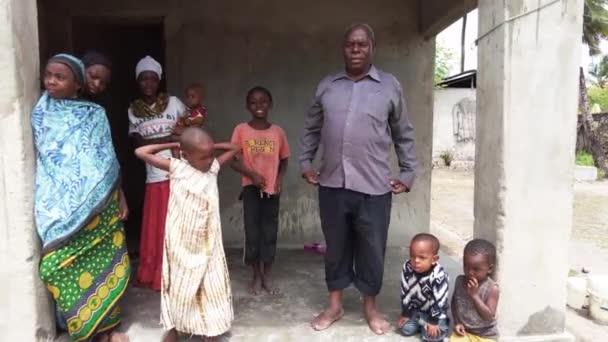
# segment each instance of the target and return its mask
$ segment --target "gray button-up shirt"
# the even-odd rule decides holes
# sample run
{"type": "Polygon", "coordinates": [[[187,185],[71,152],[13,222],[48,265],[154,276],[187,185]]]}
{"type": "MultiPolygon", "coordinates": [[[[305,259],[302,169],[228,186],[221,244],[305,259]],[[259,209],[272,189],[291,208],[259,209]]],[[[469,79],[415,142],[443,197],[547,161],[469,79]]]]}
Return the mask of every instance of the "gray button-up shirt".
{"type": "Polygon", "coordinates": [[[415,177],[416,162],[414,152],[414,132],[408,118],[406,106],[401,85],[395,77],[372,66],[366,77],[356,82],[352,80],[343,72],[326,77],[318,85],[313,102],[305,121],[304,134],[301,140],[301,154],[299,158],[300,167],[303,172],[310,170],[319,145],[323,145],[319,181],[322,186],[347,189],[371,195],[385,194],[391,191],[390,181],[392,177],[390,157],[391,147],[395,147],[400,172],[398,177],[408,188],[412,187],[415,177]]]}

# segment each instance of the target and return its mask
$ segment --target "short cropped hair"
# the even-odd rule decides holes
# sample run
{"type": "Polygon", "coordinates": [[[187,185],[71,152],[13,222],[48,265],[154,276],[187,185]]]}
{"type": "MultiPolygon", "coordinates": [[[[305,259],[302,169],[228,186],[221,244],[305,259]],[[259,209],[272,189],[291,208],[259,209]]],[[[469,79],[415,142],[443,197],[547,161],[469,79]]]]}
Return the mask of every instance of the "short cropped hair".
{"type": "Polygon", "coordinates": [[[203,84],[198,82],[192,82],[194,83],[190,83],[186,88],[186,90],[195,90],[201,97],[205,97],[205,88],[203,84]]]}
{"type": "Polygon", "coordinates": [[[255,86],[249,90],[246,97],[246,101],[248,102],[250,98],[254,93],[259,92],[263,93],[268,96],[271,104],[273,101],[271,92],[266,88],[261,86],[255,86]]]}
{"type": "Polygon", "coordinates": [[[428,233],[419,233],[412,238],[411,243],[412,244],[416,243],[414,242],[418,242],[425,241],[431,243],[433,251],[434,254],[438,254],[440,247],[440,243],[438,239],[433,235],[428,233]]]}
{"type": "Polygon", "coordinates": [[[354,30],[361,29],[365,31],[368,37],[371,41],[373,46],[377,45],[376,44],[376,39],[375,34],[373,28],[369,25],[365,23],[358,23],[350,26],[345,32],[344,36],[344,40],[345,42],[348,38],[348,37],[354,30]]]}
{"type": "Polygon", "coordinates": [[[496,249],[494,245],[490,242],[486,240],[482,239],[475,239],[468,242],[465,247],[464,252],[465,255],[484,255],[487,259],[488,263],[492,265],[496,263],[496,249]]]}
{"type": "Polygon", "coordinates": [[[202,143],[213,143],[213,140],[211,136],[207,131],[200,127],[191,126],[184,130],[180,137],[180,148],[185,151],[193,151],[198,146],[202,143]]]}

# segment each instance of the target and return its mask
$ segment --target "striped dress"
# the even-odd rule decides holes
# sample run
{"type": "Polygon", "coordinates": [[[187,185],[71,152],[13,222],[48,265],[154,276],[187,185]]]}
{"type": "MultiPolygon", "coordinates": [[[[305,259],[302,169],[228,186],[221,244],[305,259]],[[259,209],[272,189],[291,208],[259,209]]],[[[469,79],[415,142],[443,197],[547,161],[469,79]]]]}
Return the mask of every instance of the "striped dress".
{"type": "Polygon", "coordinates": [[[219,197],[217,185],[217,175],[220,167],[218,161],[214,161],[209,171],[204,173],[192,167],[185,160],[171,159],[170,170],[170,178],[171,186],[166,228],[162,274],[161,303],[161,323],[164,329],[169,330],[174,328],[181,333],[203,336],[217,336],[229,331],[233,319],[232,298],[229,276],[223,247],[219,207],[219,197]]]}

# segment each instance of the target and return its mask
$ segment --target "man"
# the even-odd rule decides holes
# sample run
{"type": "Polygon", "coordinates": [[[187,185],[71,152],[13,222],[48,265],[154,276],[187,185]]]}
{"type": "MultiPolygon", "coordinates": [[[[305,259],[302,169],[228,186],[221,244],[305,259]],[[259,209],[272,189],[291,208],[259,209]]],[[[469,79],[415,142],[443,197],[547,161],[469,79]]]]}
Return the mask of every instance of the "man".
{"type": "Polygon", "coordinates": [[[375,42],[374,32],[368,25],[358,24],[349,28],[344,36],[343,48],[345,71],[327,77],[321,81],[317,88],[312,106],[306,117],[299,161],[303,176],[308,183],[319,186],[319,199],[321,223],[327,246],[325,261],[326,282],[329,292],[329,306],[310,323],[315,330],[324,330],[343,316],[342,293],[352,282],[364,296],[364,310],[366,319],[371,330],[380,335],[387,332],[390,325],[376,309],[376,297],[381,290],[387,235],[390,218],[392,195],[409,191],[414,181],[416,164],[414,154],[413,129],[408,119],[401,85],[394,76],[378,69],[372,64],[375,42]],[[393,144],[397,154],[400,173],[397,178],[391,178],[390,152],[393,144]],[[320,143],[323,147],[322,164],[319,173],[313,168],[312,163],[320,143]]]}

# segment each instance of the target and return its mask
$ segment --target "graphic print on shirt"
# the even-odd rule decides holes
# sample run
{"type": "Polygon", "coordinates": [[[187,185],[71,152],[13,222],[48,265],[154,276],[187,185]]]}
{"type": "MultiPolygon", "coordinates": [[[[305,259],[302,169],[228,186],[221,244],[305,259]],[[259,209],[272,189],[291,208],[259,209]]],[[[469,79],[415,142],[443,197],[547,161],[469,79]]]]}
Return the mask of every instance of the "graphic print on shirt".
{"type": "Polygon", "coordinates": [[[245,141],[246,147],[250,153],[255,154],[271,154],[275,152],[276,141],[268,140],[261,138],[263,139],[251,139],[245,141]]]}

